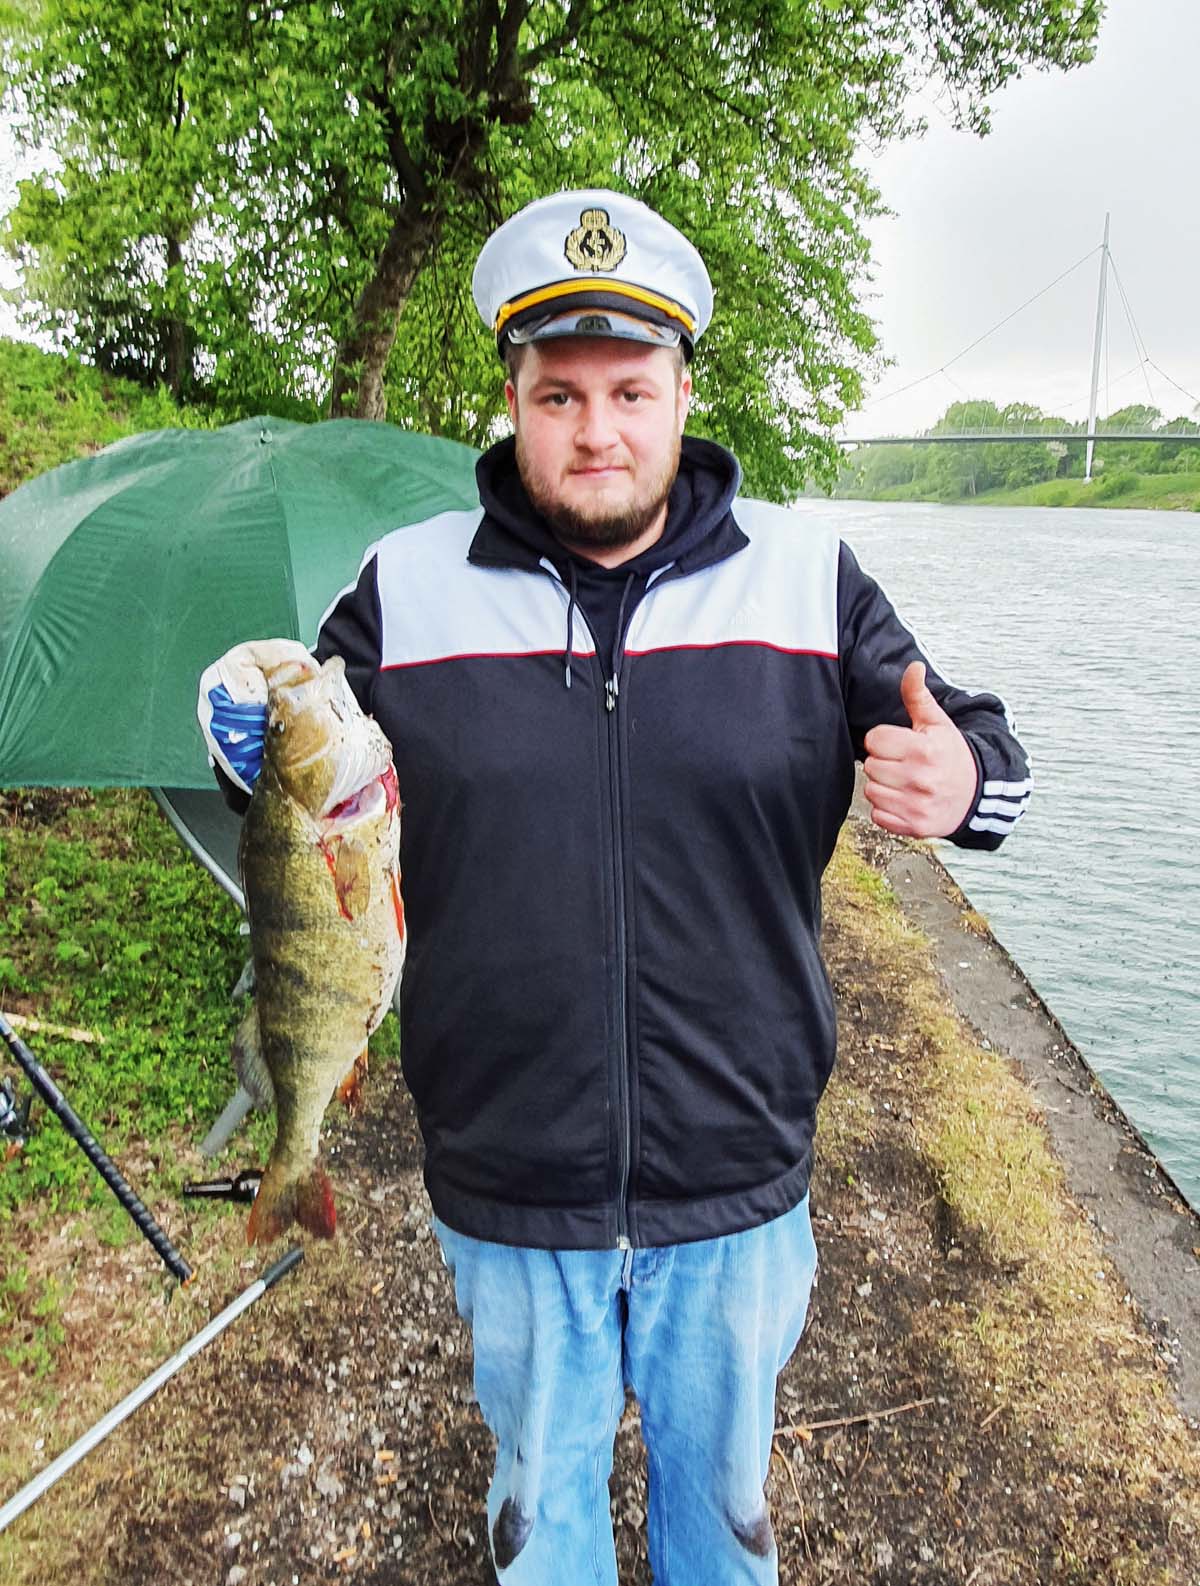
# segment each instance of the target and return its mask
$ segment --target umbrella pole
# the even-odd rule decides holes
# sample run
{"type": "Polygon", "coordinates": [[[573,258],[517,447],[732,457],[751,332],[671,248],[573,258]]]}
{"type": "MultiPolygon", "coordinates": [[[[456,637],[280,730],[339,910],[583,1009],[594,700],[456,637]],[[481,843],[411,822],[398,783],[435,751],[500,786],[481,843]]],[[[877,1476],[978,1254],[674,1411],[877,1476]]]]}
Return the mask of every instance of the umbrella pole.
{"type": "Polygon", "coordinates": [[[209,1342],[227,1327],[268,1289],[303,1259],[303,1251],[298,1245],[275,1263],[140,1385],[0,1508],[0,1533],[100,1442],[209,1342]]]}
{"type": "Polygon", "coordinates": [[[164,1231],[61,1093],[49,1075],[4,1017],[0,1013],[0,1035],[38,1093],[60,1120],[69,1135],[81,1148],[142,1233],[152,1245],[172,1274],[185,1284],[192,1278],[192,1270],[179,1254],[164,1231]]]}

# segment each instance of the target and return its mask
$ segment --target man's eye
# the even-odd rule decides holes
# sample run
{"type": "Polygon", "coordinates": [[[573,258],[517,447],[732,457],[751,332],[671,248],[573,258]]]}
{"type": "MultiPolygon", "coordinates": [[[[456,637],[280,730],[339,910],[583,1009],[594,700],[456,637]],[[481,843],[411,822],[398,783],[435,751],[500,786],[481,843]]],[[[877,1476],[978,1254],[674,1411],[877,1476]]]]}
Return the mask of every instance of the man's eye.
{"type": "Polygon", "coordinates": [[[622,394],[625,401],[630,404],[634,404],[642,400],[643,395],[640,391],[632,390],[625,390],[622,394]]]}
{"type": "Polygon", "coordinates": [[[555,392],[547,395],[544,400],[546,404],[558,407],[564,407],[569,400],[567,393],[563,392],[555,392]]]}

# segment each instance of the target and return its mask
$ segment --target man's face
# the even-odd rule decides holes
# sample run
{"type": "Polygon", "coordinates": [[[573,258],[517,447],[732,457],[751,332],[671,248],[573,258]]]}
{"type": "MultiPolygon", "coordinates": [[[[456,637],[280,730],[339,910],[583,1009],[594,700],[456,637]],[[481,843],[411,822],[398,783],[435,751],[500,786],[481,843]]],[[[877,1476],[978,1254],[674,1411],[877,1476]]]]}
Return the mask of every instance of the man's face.
{"type": "Polygon", "coordinates": [[[518,468],[530,499],[566,542],[583,550],[607,550],[633,544],[665,517],[666,500],[678,468],[681,438],[691,393],[690,373],[681,372],[673,349],[602,337],[562,337],[528,345],[514,385],[510,378],[504,389],[515,431],[518,468]]]}

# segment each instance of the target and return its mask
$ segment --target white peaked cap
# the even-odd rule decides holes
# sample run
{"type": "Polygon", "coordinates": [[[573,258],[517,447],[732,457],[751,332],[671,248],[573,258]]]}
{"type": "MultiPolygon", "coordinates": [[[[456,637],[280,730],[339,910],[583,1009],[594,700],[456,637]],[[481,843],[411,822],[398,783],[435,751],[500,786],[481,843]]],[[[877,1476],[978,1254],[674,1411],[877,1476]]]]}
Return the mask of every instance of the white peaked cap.
{"type": "Polygon", "coordinates": [[[480,316],[497,337],[521,341],[573,334],[612,336],[675,346],[683,338],[689,350],[711,320],[713,295],[710,278],[699,252],[677,229],[640,201],[612,191],[596,189],[558,193],[531,203],[508,220],[485,242],[474,271],[472,291],[480,316]]]}

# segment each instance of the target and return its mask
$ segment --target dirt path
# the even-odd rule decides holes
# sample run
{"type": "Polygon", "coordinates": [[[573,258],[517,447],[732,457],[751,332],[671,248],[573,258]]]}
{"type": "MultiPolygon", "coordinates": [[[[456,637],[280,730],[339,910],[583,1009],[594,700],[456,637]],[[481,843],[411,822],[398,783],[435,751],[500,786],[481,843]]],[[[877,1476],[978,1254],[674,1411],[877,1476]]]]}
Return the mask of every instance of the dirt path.
{"type": "MultiPolygon", "coordinates": [[[[1092,1289],[1052,1290],[1034,1256],[998,1255],[995,1240],[954,1202],[924,1114],[937,1046],[907,1000],[918,960],[877,926],[888,905],[861,879],[834,883],[825,947],[841,1010],[840,1075],[823,1110],[822,1152],[812,1196],[821,1267],[806,1338],[782,1378],[770,1489],[784,1583],[957,1586],[1159,1582],[1190,1586],[1200,1579],[1197,1440],[1173,1408],[1153,1338],[1118,1300],[1107,1310],[1100,1253],[1087,1256],[1101,1274],[1092,1289]]],[[[341,1236],[333,1248],[309,1248],[305,1263],[12,1529],[14,1580],[155,1586],[292,1586],[348,1577],[363,1586],[487,1586],[492,1581],[482,1516],[490,1447],[471,1394],[468,1345],[427,1220],[415,1124],[399,1075],[373,1076],[366,1116],[339,1132],[329,1160],[339,1199],[341,1236]]],[[[647,1586],[644,1465],[632,1407],[620,1430],[612,1497],[623,1586],[647,1586]]],[[[216,1237],[232,1250],[239,1243],[245,1209],[230,1209],[216,1237]]],[[[1074,1240],[1083,1221],[1065,1200],[1053,1209],[1074,1240]]],[[[255,1258],[229,1293],[263,1267],[255,1258]]]]}

